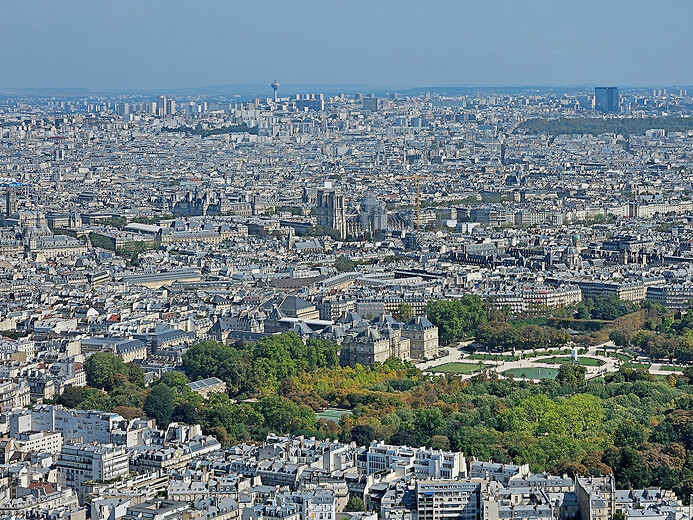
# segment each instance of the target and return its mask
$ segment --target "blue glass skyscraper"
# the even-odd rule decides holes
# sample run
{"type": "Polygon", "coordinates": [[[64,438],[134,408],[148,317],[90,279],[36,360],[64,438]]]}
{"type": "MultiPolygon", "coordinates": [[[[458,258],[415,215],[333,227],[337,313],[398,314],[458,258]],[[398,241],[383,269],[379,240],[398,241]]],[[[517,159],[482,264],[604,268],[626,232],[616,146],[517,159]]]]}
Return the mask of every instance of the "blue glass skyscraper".
{"type": "Polygon", "coordinates": [[[619,96],[617,87],[595,87],[595,110],[605,113],[616,113],[620,111],[619,104],[619,96]]]}

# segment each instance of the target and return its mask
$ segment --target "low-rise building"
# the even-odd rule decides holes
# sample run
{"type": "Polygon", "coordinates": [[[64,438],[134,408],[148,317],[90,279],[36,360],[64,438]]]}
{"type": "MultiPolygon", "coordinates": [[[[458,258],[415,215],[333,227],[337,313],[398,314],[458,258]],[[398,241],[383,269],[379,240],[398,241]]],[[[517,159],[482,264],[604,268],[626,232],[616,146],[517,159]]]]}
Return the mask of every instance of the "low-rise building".
{"type": "Polygon", "coordinates": [[[192,382],[187,385],[192,391],[199,394],[206,399],[211,393],[222,393],[226,391],[226,383],[220,379],[215,377],[212,377],[201,380],[192,382]]]}

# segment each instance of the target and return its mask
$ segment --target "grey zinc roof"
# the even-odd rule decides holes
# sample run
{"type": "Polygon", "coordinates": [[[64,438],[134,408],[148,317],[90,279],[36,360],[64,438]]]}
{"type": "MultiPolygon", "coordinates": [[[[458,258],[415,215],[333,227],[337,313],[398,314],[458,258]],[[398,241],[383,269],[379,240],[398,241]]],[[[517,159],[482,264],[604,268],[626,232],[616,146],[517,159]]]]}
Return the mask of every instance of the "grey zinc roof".
{"type": "Polygon", "coordinates": [[[407,328],[420,330],[432,328],[435,326],[424,316],[416,316],[411,319],[407,324],[407,328]]]}

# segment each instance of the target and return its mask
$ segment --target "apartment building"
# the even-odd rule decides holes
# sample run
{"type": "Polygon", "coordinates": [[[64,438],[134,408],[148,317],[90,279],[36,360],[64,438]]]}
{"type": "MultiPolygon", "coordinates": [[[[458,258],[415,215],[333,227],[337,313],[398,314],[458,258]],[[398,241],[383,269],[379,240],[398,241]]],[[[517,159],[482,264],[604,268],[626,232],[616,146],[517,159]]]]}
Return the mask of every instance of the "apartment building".
{"type": "Polygon", "coordinates": [[[413,448],[405,446],[388,445],[381,441],[373,441],[369,447],[366,456],[366,474],[371,474],[390,469],[401,468],[407,474],[411,474],[421,478],[452,479],[464,478],[466,474],[466,462],[464,456],[461,452],[442,451],[431,448],[413,448]]]}
{"type": "Polygon", "coordinates": [[[616,512],[616,488],[613,474],[605,477],[578,477],[576,480],[576,489],[581,520],[611,520],[616,512]]]}
{"type": "Polygon", "coordinates": [[[116,413],[91,410],[82,410],[66,409],[59,405],[39,405],[29,412],[30,419],[24,430],[47,431],[60,432],[66,441],[90,443],[95,442],[105,444],[111,442],[111,433],[119,428],[124,419],[116,413]]]}
{"type": "Polygon", "coordinates": [[[128,455],[125,447],[111,444],[98,445],[86,444],[76,444],[74,445],[64,445],[61,450],[56,464],[58,475],[58,483],[62,486],[74,488],[82,503],[87,493],[86,483],[92,481],[106,481],[127,476],[128,472],[128,455]]]}
{"type": "Polygon", "coordinates": [[[416,501],[419,520],[477,520],[481,518],[480,483],[473,483],[460,481],[440,480],[430,480],[417,481],[416,488],[416,501]]]}
{"type": "Polygon", "coordinates": [[[19,433],[14,436],[16,441],[18,450],[27,453],[31,452],[44,453],[60,453],[63,442],[62,434],[57,432],[32,431],[19,433]]]}

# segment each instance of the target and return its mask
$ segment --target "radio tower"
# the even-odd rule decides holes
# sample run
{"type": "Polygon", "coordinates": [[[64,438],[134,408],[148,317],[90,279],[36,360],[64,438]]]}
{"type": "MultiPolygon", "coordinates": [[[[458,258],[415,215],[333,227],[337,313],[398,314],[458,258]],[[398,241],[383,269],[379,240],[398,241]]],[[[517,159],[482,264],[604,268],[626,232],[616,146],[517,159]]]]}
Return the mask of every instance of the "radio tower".
{"type": "Polygon", "coordinates": [[[280,83],[278,82],[276,78],[275,78],[271,85],[272,88],[274,92],[274,102],[277,102],[277,93],[279,86],[280,88],[280,83]]]}

